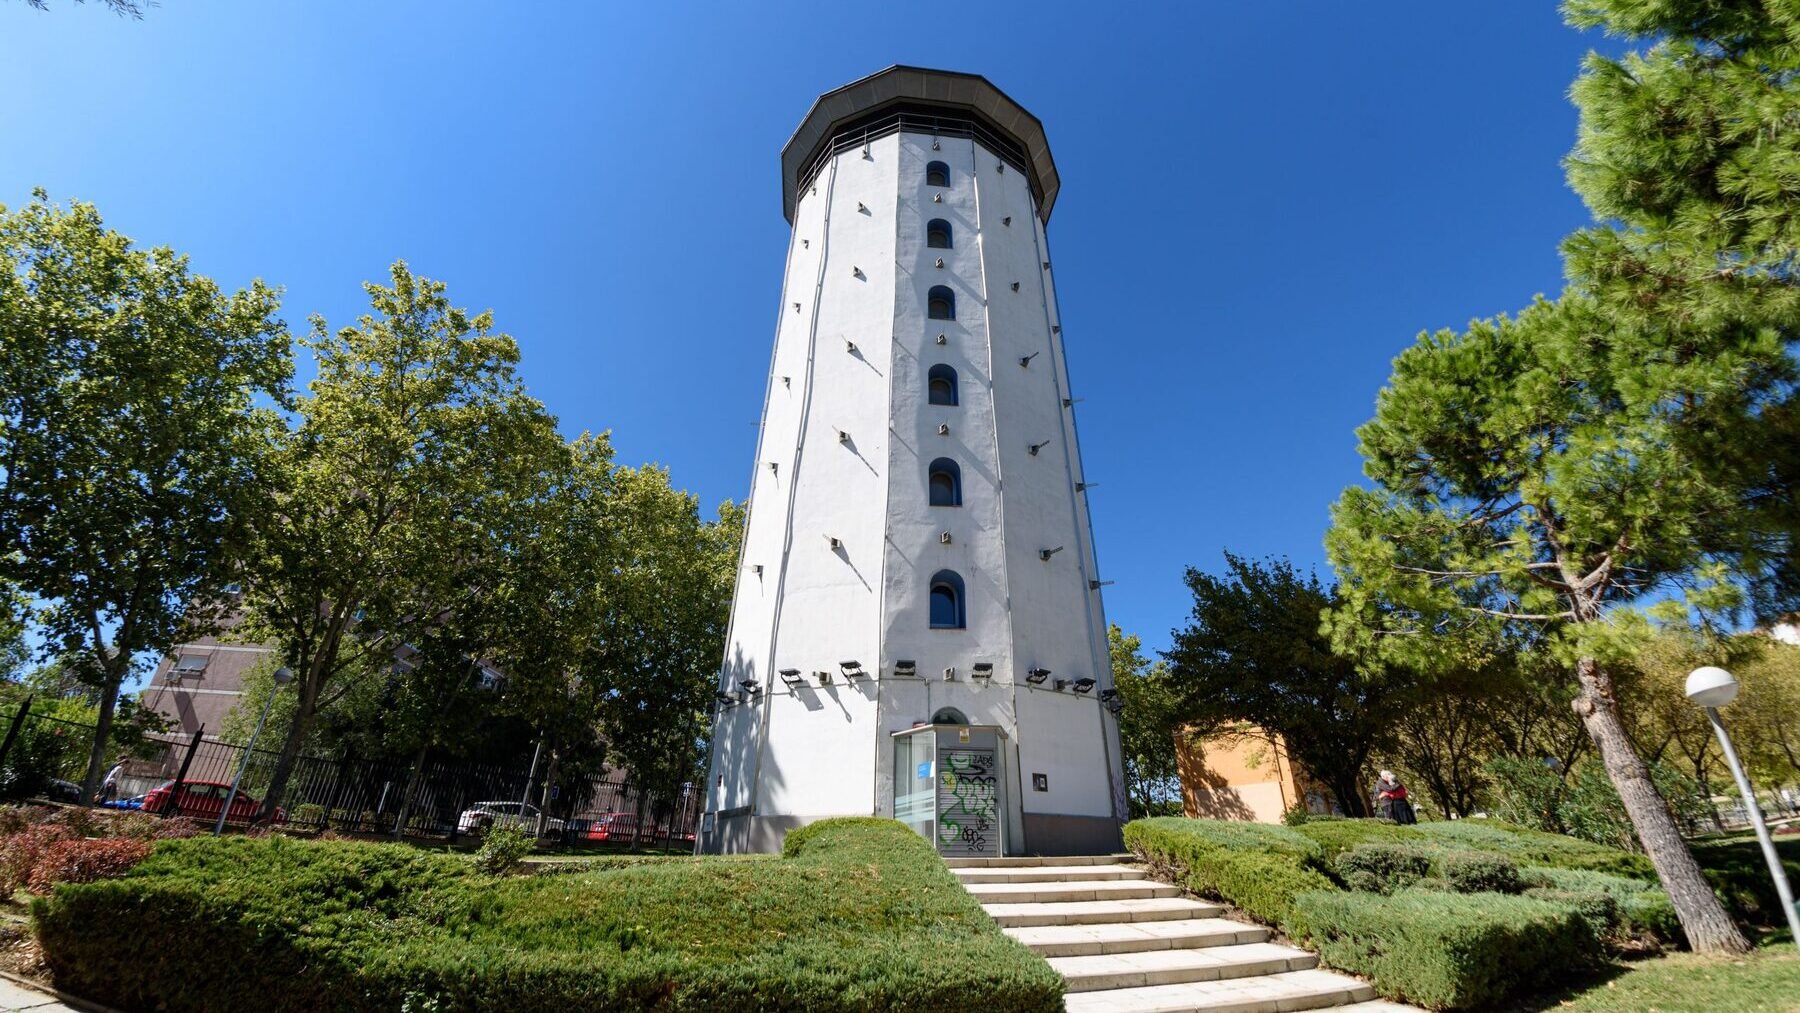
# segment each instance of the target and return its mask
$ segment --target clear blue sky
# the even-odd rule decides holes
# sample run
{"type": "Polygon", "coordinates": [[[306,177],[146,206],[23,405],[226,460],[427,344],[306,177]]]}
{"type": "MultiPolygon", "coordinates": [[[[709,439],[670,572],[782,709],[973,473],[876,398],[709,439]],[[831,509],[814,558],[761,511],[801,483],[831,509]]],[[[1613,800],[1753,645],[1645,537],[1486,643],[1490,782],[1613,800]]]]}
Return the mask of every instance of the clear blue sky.
{"type": "Polygon", "coordinates": [[[622,462],[658,461],[708,505],[746,493],[788,233],[781,212],[778,151],[817,94],[896,62],[983,73],[1045,121],[1064,184],[1050,229],[1091,497],[1108,617],[1160,649],[1188,610],[1183,567],[1217,568],[1223,548],[1320,567],[1328,504],[1361,474],[1353,440],[1396,353],[1420,331],[1516,308],[1561,284],[1557,241],[1587,217],[1560,170],[1577,122],[1565,95],[1585,50],[1611,42],[1564,28],[1551,3],[1311,2],[1193,3],[1126,9],[1090,4],[831,4],[214,2],[167,0],[138,23],[61,0],[48,13],[0,0],[0,204],[17,206],[39,185],[57,198],[95,201],[115,229],[190,253],[197,269],[235,287],[257,276],[286,288],[285,316],[298,331],[313,312],[341,325],[366,306],[359,284],[401,257],[520,339],[525,380],[569,431],[612,429],[622,462]]]}

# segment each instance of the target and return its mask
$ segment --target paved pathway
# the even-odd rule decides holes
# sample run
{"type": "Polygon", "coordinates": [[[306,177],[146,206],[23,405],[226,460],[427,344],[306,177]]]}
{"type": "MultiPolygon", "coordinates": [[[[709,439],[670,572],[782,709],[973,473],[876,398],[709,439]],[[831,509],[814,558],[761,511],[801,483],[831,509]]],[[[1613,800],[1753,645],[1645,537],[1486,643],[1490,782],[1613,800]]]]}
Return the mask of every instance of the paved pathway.
{"type": "Polygon", "coordinates": [[[52,994],[25,987],[8,978],[0,978],[0,1010],[13,1011],[29,1010],[33,1013],[80,1013],[77,1009],[60,1001],[52,994]]]}
{"type": "Polygon", "coordinates": [[[1008,934],[1043,956],[1066,980],[1068,1013],[1273,1013],[1334,1007],[1359,1013],[1399,1013],[1413,1008],[1376,1000],[1373,989],[1359,979],[1318,969],[1316,954],[1268,941],[1267,928],[1222,918],[1219,906],[1182,897],[1179,888],[1150,880],[1131,856],[947,860],[955,873],[1008,934]]]}

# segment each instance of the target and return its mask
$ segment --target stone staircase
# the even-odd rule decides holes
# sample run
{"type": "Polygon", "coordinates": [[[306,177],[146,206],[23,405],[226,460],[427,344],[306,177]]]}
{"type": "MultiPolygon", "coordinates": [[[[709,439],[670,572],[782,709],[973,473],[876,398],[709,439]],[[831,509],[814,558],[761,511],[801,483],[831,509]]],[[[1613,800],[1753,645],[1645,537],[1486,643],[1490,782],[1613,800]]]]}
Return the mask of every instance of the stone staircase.
{"type": "Polygon", "coordinates": [[[1183,897],[1179,888],[1151,880],[1129,855],[1081,857],[947,859],[953,871],[1005,932],[1045,958],[1066,980],[1068,1013],[1275,1013],[1333,1007],[1365,1013],[1408,1010],[1412,1008],[1374,1000],[1374,990],[1358,979],[1318,969],[1315,954],[1268,941],[1268,929],[1220,917],[1220,907],[1183,897]]]}

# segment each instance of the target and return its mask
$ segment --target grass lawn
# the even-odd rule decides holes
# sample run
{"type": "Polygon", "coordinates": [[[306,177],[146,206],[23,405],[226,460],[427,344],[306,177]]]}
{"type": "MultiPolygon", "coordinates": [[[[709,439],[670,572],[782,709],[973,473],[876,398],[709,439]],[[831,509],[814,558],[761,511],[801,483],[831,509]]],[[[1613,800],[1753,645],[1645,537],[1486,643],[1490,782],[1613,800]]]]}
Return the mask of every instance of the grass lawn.
{"type": "Polygon", "coordinates": [[[1792,1013],[1800,1010],[1800,952],[1784,940],[1770,944],[1745,958],[1715,958],[1681,952],[1615,965],[1604,980],[1582,982],[1578,987],[1539,997],[1514,1008],[1522,1010],[1633,1011],[1637,1013],[1792,1013]]]}

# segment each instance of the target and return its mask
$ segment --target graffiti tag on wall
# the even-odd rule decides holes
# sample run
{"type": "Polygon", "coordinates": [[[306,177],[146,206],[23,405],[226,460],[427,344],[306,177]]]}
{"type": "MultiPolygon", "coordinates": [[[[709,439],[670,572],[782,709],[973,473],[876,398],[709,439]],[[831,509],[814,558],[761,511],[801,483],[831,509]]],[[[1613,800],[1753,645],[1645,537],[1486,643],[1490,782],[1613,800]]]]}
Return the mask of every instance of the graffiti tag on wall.
{"type": "Polygon", "coordinates": [[[995,749],[948,749],[940,751],[937,799],[937,831],[940,854],[962,856],[998,856],[1000,843],[997,789],[997,766],[995,749]]]}

